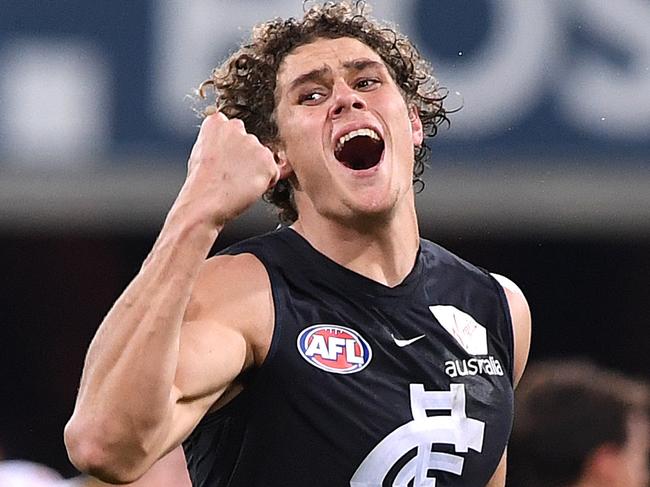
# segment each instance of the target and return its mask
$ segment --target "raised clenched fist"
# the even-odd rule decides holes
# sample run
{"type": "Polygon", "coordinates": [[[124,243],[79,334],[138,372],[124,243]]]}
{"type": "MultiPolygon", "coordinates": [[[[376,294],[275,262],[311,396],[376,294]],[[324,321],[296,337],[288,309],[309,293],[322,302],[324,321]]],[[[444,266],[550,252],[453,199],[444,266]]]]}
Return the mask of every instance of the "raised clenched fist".
{"type": "Polygon", "coordinates": [[[221,227],[227,222],[238,216],[260,198],[266,190],[276,184],[280,174],[272,152],[259,141],[256,136],[246,132],[243,122],[238,119],[229,119],[218,111],[204,119],[188,161],[188,175],[174,206],[183,209],[183,214],[191,218],[209,221],[217,227],[221,227]]]}

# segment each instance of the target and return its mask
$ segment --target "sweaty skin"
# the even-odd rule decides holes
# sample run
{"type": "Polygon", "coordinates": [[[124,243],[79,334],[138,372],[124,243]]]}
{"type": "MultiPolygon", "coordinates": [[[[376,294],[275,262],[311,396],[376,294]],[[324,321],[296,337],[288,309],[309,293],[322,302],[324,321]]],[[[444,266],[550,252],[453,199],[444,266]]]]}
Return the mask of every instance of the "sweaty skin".
{"type": "MultiPolygon", "coordinates": [[[[205,118],[190,157],[187,178],[142,269],[108,313],[89,349],[75,411],[64,432],[70,459],[80,469],[108,481],[129,482],[141,476],[159,457],[179,446],[209,409],[220,407],[242,389],[238,379],[242,372],[263,362],[272,337],[274,312],[269,280],[263,265],[251,254],[205,258],[225,224],[238,216],[280,178],[291,178],[299,217],[293,226],[313,247],[339,264],[389,287],[399,284],[413,268],[420,241],[412,185],[414,147],[423,141],[422,125],[414,107],[408,107],[379,55],[355,38],[321,39],[297,48],[284,59],[277,76],[276,115],[280,139],[274,148],[275,155],[244,130],[243,124],[217,113],[205,118]],[[352,130],[371,127],[381,135],[385,145],[380,164],[358,172],[344,165],[333,155],[339,136],[352,130]]],[[[525,366],[530,335],[530,317],[523,293],[510,281],[500,278],[508,299],[515,329],[515,374],[517,381],[525,366]]],[[[505,454],[488,486],[496,487],[505,485],[505,454]]]]}

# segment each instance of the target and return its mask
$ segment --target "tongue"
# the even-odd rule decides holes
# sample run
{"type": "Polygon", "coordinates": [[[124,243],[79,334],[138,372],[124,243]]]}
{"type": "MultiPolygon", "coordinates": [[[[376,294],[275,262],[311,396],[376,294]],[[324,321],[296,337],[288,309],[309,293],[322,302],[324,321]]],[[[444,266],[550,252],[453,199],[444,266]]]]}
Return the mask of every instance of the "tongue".
{"type": "Polygon", "coordinates": [[[336,156],[338,160],[351,169],[358,170],[368,169],[375,166],[381,158],[384,146],[383,142],[371,138],[366,136],[358,136],[346,142],[340,151],[337,152],[336,156]]]}

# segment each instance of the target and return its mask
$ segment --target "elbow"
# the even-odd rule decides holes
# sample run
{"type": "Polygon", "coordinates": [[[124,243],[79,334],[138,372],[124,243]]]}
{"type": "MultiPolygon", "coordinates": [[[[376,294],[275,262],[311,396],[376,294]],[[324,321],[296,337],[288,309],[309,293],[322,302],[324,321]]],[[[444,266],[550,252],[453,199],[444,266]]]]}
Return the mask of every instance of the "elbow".
{"type": "Polygon", "coordinates": [[[135,448],[121,445],[116,442],[111,442],[109,435],[96,429],[79,425],[75,420],[71,418],[64,430],[64,441],[70,462],[81,472],[85,473],[105,482],[113,484],[121,484],[130,483],[141,477],[148,468],[144,466],[144,455],[138,455],[135,448]]]}

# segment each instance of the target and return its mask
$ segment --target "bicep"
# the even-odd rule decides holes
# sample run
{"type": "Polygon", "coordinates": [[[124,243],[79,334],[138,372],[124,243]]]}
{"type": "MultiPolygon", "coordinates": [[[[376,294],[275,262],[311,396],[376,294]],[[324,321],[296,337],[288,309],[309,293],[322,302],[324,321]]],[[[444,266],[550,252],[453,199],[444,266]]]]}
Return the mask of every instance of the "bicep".
{"type": "Polygon", "coordinates": [[[222,396],[244,371],[255,364],[255,351],[261,349],[272,331],[272,302],[268,277],[264,268],[258,260],[250,255],[217,257],[207,262],[196,284],[181,330],[179,355],[172,393],[170,399],[173,409],[170,421],[169,437],[166,443],[171,447],[183,441],[201,419],[222,396]]]}
{"type": "Polygon", "coordinates": [[[173,445],[180,443],[186,438],[210,408],[222,395],[247,366],[248,346],[241,332],[235,328],[216,325],[213,323],[205,322],[191,322],[184,324],[180,342],[179,359],[171,399],[173,406],[168,444],[173,445]]]}

